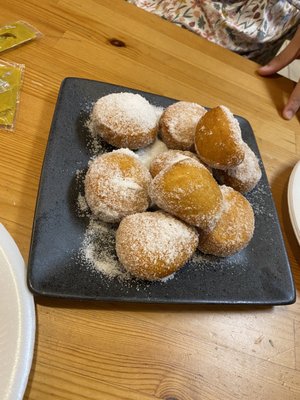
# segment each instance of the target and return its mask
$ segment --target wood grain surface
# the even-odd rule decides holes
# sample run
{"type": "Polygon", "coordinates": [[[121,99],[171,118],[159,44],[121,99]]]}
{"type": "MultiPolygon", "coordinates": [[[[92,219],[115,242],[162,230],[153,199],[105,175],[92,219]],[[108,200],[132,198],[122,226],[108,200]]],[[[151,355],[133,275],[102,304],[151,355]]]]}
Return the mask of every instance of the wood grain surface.
{"type": "MultiPolygon", "coordinates": [[[[290,223],[286,200],[288,179],[293,167],[300,157],[300,131],[298,117],[288,122],[281,119],[280,112],[294,85],[283,77],[261,78],[256,73],[256,64],[208,42],[185,30],[120,0],[1,0],[0,24],[20,20],[30,22],[44,34],[41,39],[1,54],[2,59],[25,64],[25,75],[15,133],[0,130],[0,220],[12,235],[26,261],[28,257],[35,204],[41,169],[51,121],[61,81],[68,76],[89,78],[122,85],[188,101],[194,101],[206,106],[226,105],[235,113],[247,118],[254,129],[275,200],[298,293],[300,288],[300,251],[290,223]]],[[[130,399],[140,400],[161,399],[169,400],[262,399],[283,400],[300,399],[300,310],[299,301],[292,305],[279,307],[185,306],[85,303],[38,298],[36,302],[37,328],[34,357],[25,399],[35,400],[130,399]]]]}

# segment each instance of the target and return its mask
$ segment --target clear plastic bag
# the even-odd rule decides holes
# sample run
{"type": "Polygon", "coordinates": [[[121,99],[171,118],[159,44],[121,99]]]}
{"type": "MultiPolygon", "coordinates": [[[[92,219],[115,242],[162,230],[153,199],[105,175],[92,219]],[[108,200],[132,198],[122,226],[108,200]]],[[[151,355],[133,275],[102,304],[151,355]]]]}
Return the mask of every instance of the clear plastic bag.
{"type": "Polygon", "coordinates": [[[18,64],[1,60],[0,61],[0,128],[8,130],[13,131],[15,123],[16,116],[19,104],[20,98],[20,93],[23,77],[25,66],[22,64],[18,64]]]}
{"type": "Polygon", "coordinates": [[[0,27],[0,52],[7,50],[20,45],[29,41],[33,40],[42,36],[41,32],[40,32],[35,28],[26,22],[22,21],[18,21],[1,26],[0,27]]]}

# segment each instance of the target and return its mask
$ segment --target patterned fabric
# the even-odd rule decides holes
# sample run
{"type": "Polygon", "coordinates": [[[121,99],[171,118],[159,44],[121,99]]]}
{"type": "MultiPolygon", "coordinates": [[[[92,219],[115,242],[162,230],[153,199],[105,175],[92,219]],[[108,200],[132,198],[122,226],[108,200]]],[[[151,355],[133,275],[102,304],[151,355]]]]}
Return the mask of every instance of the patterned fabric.
{"type": "Polygon", "coordinates": [[[145,10],[158,15],[178,25],[186,28],[215,43],[238,53],[259,63],[264,64],[273,58],[285,40],[292,37],[300,21],[300,0],[253,0],[243,1],[227,0],[223,1],[205,0],[127,0],[145,10]]]}

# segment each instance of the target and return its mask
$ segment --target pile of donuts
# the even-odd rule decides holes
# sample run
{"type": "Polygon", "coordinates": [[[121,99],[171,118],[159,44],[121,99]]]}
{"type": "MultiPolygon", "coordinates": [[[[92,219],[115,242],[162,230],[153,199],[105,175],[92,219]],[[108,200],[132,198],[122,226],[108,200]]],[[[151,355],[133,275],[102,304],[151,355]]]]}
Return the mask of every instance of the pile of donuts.
{"type": "Polygon", "coordinates": [[[98,156],[90,161],[84,184],[86,201],[94,218],[110,223],[119,223],[116,233],[116,252],[120,262],[131,275],[140,279],[157,280],[170,276],[187,262],[197,249],[204,253],[220,257],[232,255],[247,246],[253,235],[255,221],[252,207],[243,194],[252,190],[261,178],[261,171],[256,156],[242,139],[239,123],[227,107],[221,106],[207,110],[198,104],[180,101],[168,106],[159,117],[154,106],[139,94],[122,92],[105,95],[95,103],[91,115],[91,121],[94,133],[118,149],[98,156]],[[157,139],[158,134],[167,147],[153,158],[148,169],[134,150],[150,147],[157,139]]]}

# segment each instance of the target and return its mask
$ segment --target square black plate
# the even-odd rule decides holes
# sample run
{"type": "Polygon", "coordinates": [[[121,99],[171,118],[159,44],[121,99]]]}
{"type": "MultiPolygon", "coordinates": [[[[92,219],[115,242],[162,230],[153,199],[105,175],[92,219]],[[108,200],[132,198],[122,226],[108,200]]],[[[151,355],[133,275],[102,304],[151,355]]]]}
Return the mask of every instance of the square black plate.
{"type": "Polygon", "coordinates": [[[86,129],[84,125],[92,104],[100,97],[109,93],[127,91],[141,94],[152,104],[166,108],[176,100],[153,94],[100,82],[75,78],[67,78],[62,83],[53,119],[42,172],[34,222],[28,270],[28,279],[29,287],[35,294],[76,299],[92,299],[110,301],[122,301],[174,303],[206,303],[257,304],[268,305],[289,304],[295,302],[295,290],[278,220],[271,193],[251,126],[245,119],[238,117],[244,139],[256,154],[260,161],[263,175],[258,185],[247,197],[254,209],[256,222],[254,237],[246,249],[233,256],[225,258],[198,255],[176,274],[174,278],[165,282],[150,282],[134,281],[129,285],[124,285],[118,279],[109,280],[100,273],[96,273],[77,257],[83,240],[87,224],[86,220],[78,217],[75,209],[78,193],[75,182],[76,171],[86,169],[91,155],[86,145],[86,129]]]}

